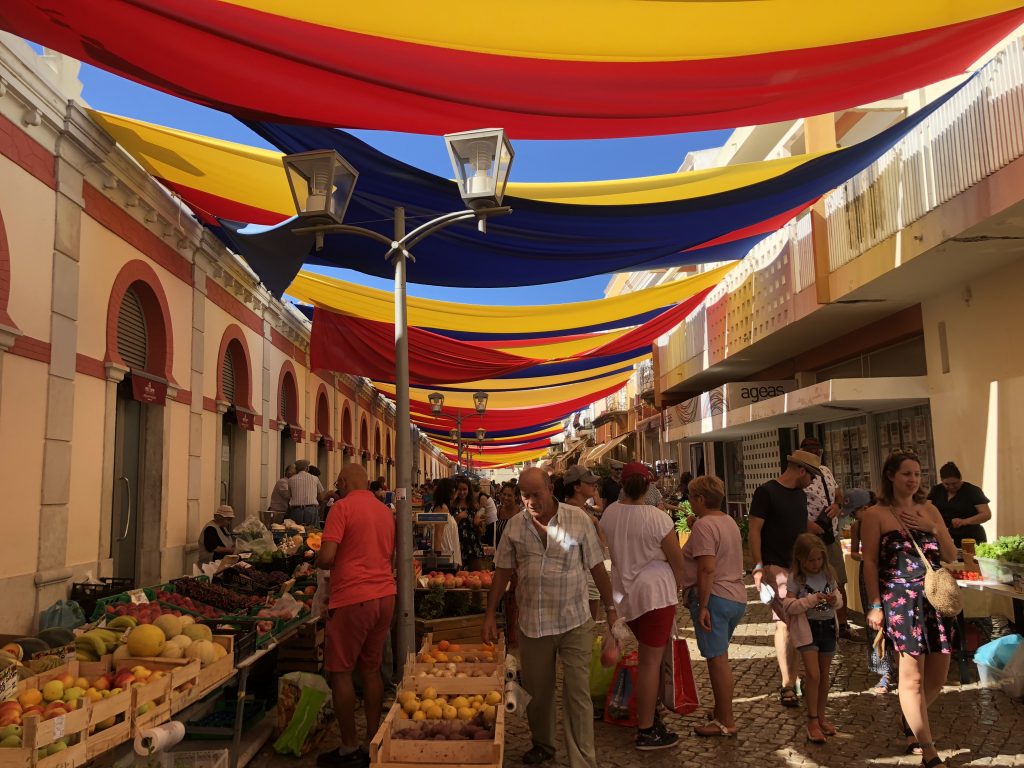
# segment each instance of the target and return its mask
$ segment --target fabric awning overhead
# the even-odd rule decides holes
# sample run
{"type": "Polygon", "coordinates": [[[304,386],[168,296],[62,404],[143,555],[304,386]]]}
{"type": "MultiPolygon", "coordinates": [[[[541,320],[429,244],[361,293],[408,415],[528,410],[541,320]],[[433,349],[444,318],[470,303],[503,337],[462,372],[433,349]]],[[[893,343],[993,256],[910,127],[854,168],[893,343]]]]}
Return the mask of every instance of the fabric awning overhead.
{"type": "Polygon", "coordinates": [[[517,138],[563,139],[656,135],[758,124],[835,111],[900,94],[960,73],[1024,20],[1019,1],[977,0],[956,2],[863,0],[856,7],[813,0],[735,0],[731,2],[572,2],[568,0],[516,0],[496,14],[471,12],[460,0],[391,0],[384,9],[378,4],[322,0],[286,4],[276,0],[64,0],[6,0],[0,7],[0,28],[109,71],[197,103],[250,119],[438,134],[484,125],[502,126],[517,138]]]}
{"type": "Polygon", "coordinates": [[[601,461],[601,459],[613,450],[631,435],[629,433],[624,433],[597,447],[584,457],[581,457],[580,464],[585,463],[589,466],[595,465],[601,461]]]}

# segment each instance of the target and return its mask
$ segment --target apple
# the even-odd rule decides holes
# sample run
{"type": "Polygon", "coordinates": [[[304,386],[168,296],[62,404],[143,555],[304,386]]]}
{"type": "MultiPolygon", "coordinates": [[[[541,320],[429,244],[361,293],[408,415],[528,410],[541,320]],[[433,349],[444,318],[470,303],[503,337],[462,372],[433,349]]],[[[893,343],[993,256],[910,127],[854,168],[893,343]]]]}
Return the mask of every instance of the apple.
{"type": "Polygon", "coordinates": [[[39,705],[33,705],[28,707],[23,711],[22,716],[24,718],[30,715],[40,715],[44,714],[44,708],[39,705]]]}
{"type": "Polygon", "coordinates": [[[15,725],[21,726],[22,720],[22,713],[10,711],[0,716],[0,728],[15,725]]]}
{"type": "Polygon", "coordinates": [[[114,686],[119,689],[127,687],[136,681],[136,676],[131,672],[127,670],[121,670],[116,676],[114,680],[114,686]]]}
{"type": "Polygon", "coordinates": [[[0,704],[0,716],[12,711],[19,714],[24,710],[20,702],[16,700],[10,700],[0,704]]]}
{"type": "Polygon", "coordinates": [[[61,680],[60,681],[63,685],[65,689],[69,688],[74,687],[75,683],[75,678],[68,674],[64,675],[53,679],[61,680]]]}
{"type": "Polygon", "coordinates": [[[7,726],[0,727],[0,739],[4,739],[10,736],[21,736],[22,732],[22,729],[20,725],[9,725],[7,726]]]}
{"type": "Polygon", "coordinates": [[[148,702],[143,704],[137,708],[137,716],[143,715],[150,711],[153,706],[151,702],[148,702]]]}
{"type": "Polygon", "coordinates": [[[111,679],[109,675],[103,675],[95,680],[92,687],[99,691],[109,690],[111,687],[111,679]]]}

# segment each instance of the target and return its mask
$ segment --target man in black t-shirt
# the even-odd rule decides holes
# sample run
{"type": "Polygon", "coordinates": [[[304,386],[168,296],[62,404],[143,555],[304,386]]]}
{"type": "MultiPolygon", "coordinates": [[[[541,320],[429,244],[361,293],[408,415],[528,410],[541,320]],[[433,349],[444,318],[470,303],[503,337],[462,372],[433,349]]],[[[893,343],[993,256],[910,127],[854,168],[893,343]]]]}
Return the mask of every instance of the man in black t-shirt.
{"type": "MultiPolygon", "coordinates": [[[[748,537],[751,553],[755,563],[753,573],[755,587],[761,592],[763,583],[766,597],[777,599],[785,597],[794,544],[797,537],[814,525],[807,520],[807,499],[804,491],[819,473],[820,461],[817,455],[807,451],[797,450],[787,458],[787,467],[780,477],[761,486],[754,493],[750,507],[748,537]]],[[[796,692],[797,653],[789,641],[789,633],[780,613],[776,611],[775,645],[782,683],[779,700],[784,706],[795,707],[799,705],[796,692]]]]}

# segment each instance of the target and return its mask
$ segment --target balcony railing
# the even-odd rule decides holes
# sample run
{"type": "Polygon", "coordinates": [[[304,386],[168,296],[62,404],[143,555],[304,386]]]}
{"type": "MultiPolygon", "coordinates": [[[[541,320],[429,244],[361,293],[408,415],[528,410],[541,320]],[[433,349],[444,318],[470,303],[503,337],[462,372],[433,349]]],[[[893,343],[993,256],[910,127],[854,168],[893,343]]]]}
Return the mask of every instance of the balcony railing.
{"type": "Polygon", "coordinates": [[[650,360],[645,360],[637,366],[637,389],[640,394],[653,391],[654,387],[653,362],[650,360]]]}
{"type": "Polygon", "coordinates": [[[1001,50],[973,80],[878,161],[825,197],[830,249],[830,268],[833,272],[1024,154],[1024,52],[1020,40],[1015,40],[1001,50]]]}

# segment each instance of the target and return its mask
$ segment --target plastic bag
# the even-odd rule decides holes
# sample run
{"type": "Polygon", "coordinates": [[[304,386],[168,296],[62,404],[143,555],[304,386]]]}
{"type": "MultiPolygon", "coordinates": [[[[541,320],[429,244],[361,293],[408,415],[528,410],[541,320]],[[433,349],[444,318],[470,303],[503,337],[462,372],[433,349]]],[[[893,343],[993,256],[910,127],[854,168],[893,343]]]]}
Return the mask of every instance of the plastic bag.
{"type": "Polygon", "coordinates": [[[69,629],[73,629],[85,623],[85,613],[76,601],[59,600],[41,613],[40,620],[40,630],[59,627],[69,629]]]}
{"type": "Polygon", "coordinates": [[[974,661],[999,670],[1004,669],[1017,652],[1019,646],[1024,642],[1024,638],[1017,634],[1008,634],[983,645],[974,653],[974,661]]]}
{"type": "Polygon", "coordinates": [[[257,614],[257,618],[276,618],[290,621],[298,616],[303,607],[302,603],[295,599],[291,593],[286,593],[279,598],[269,607],[260,609],[257,614]]]}
{"type": "Polygon", "coordinates": [[[317,587],[310,607],[312,616],[316,617],[327,613],[330,593],[330,570],[320,569],[316,571],[317,577],[317,587]]]}
{"type": "Polygon", "coordinates": [[[268,541],[273,546],[273,538],[269,531],[260,519],[256,517],[247,517],[244,521],[233,527],[232,531],[236,538],[247,541],[254,541],[261,540],[268,541]]]}
{"type": "Polygon", "coordinates": [[[613,681],[609,690],[605,706],[604,721],[610,724],[631,727],[637,727],[636,690],[638,667],[638,656],[636,652],[631,652],[623,657],[615,668],[613,681]]]}
{"type": "Polygon", "coordinates": [[[601,702],[602,707],[615,674],[614,665],[608,668],[603,662],[602,655],[606,640],[600,636],[596,636],[593,641],[589,672],[589,682],[591,699],[596,702],[601,702]]]}
{"type": "Polygon", "coordinates": [[[277,738],[273,746],[276,752],[301,757],[320,745],[334,716],[331,700],[331,691],[325,679],[319,675],[301,672],[293,672],[282,676],[279,680],[277,738]]]}
{"type": "Polygon", "coordinates": [[[614,668],[621,656],[622,652],[622,643],[611,635],[604,637],[600,660],[603,667],[610,669],[614,668]]]}

